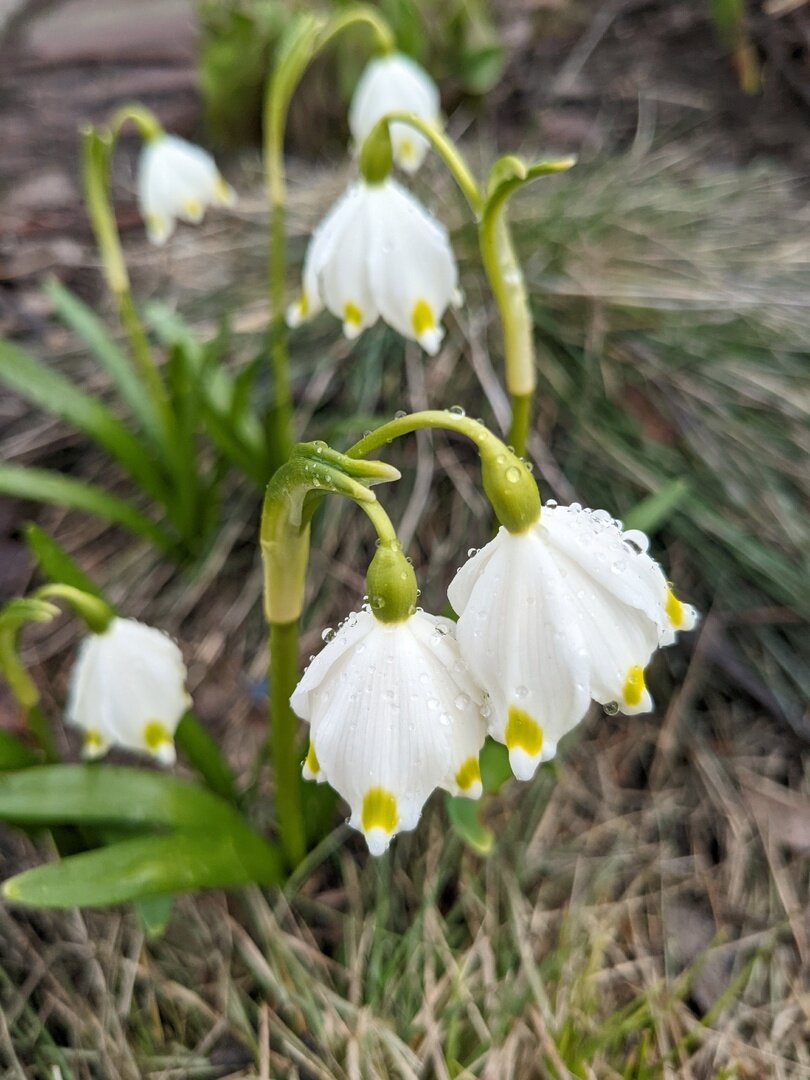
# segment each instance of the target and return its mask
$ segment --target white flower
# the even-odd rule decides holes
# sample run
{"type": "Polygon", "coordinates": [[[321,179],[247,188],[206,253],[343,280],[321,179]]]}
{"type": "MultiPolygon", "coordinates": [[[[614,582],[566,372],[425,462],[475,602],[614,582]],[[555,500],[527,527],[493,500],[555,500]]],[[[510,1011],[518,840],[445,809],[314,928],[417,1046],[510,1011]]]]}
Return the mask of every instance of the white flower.
{"type": "MultiPolygon", "coordinates": [[[[409,112],[433,124],[440,121],[440,98],[438,89],[432,79],[414,60],[400,53],[391,53],[372,60],[365,69],[354,92],[349,113],[349,125],[355,144],[359,148],[376,123],[391,112],[409,112]]],[[[412,173],[419,169],[429,147],[428,139],[408,125],[400,122],[390,124],[390,130],[394,159],[403,170],[412,173]]]]}
{"type": "Polygon", "coordinates": [[[518,779],[530,779],[540,761],[554,757],[558,741],[582,719],[592,699],[628,714],[649,711],[654,705],[645,684],[644,669],[656,647],[674,642],[676,632],[694,627],[697,613],[675,597],[658,564],[647,554],[648,538],[638,531],[626,531],[604,511],[545,504],[539,521],[523,534],[513,534],[504,529],[458,571],[447,593],[458,616],[457,637],[462,656],[491,697],[490,734],[508,746],[511,766],[518,779]]]}
{"type": "Polygon", "coordinates": [[[460,658],[451,621],[418,611],[400,623],[379,622],[368,608],[350,616],[308,668],[290,700],[295,713],[310,723],[310,748],[303,770],[305,778],[329,782],[351,806],[350,825],[363,831],[372,855],[384,853],[394,833],[414,828],[427,799],[436,786],[477,799],[482,792],[478,755],[486,733],[480,710],[481,693],[460,658]]]}
{"type": "Polygon", "coordinates": [[[440,324],[448,304],[458,301],[458,272],[446,229],[422,207],[420,203],[391,177],[376,185],[361,180],[353,184],[329,212],[312,237],[305,259],[302,292],[297,302],[288,309],[287,322],[293,327],[325,308],[342,320],[344,333],[350,339],[356,338],[364,329],[374,324],[379,316],[402,335],[415,340],[432,356],[437,352],[444,334],[440,324]]]}
{"type": "Polygon", "coordinates": [[[72,672],[66,712],[66,721],[80,728],[85,732],[84,752],[86,757],[99,757],[112,746],[147,752],[166,765],[175,761],[174,733],[181,718],[191,703],[185,687],[186,669],[179,647],[165,633],[134,620],[115,617],[103,633],[91,635],[83,641],[72,672]]]}
{"type": "Polygon", "coordinates": [[[236,200],[235,192],[221,176],[212,157],[200,147],[174,135],[163,133],[146,142],[139,161],[138,172],[138,196],[140,211],[146,224],[149,240],[158,245],[164,244],[174,232],[176,218],[195,224],[201,221],[207,206],[232,206],[236,200]]]}

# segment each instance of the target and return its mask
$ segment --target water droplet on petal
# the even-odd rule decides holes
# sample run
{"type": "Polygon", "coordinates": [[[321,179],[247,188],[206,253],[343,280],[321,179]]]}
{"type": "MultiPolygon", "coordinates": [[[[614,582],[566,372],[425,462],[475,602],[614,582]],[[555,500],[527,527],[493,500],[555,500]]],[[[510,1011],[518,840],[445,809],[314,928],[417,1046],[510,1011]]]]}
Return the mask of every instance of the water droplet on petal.
{"type": "Polygon", "coordinates": [[[459,417],[464,417],[466,414],[465,410],[462,406],[458,405],[452,405],[447,411],[452,414],[459,417]]]}
{"type": "Polygon", "coordinates": [[[612,716],[617,714],[619,711],[619,704],[615,701],[611,701],[603,706],[604,712],[608,715],[612,716]]]}

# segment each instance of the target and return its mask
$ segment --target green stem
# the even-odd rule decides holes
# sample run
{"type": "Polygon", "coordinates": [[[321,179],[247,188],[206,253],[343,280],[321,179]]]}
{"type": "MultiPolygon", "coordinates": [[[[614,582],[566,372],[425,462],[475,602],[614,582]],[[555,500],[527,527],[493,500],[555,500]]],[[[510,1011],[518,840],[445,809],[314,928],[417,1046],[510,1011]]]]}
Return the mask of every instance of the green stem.
{"type": "Polygon", "coordinates": [[[269,304],[269,348],[274,390],[273,402],[266,418],[269,466],[271,474],[288,458],[293,443],[293,407],[284,305],[286,276],[285,235],[286,185],[283,154],[285,131],[291,98],[306,69],[316,55],[344,30],[363,23],[371,28],[381,51],[389,51],[395,47],[394,37],[386,22],[371,5],[357,5],[346,9],[328,22],[306,13],[298,18],[282,45],[278,62],[267,84],[264,101],[264,162],[270,219],[268,257],[269,304]]]}
{"type": "Polygon", "coordinates": [[[380,118],[364,141],[361,151],[361,168],[365,148],[370,146],[385,134],[391,123],[402,123],[421,133],[430,143],[450,172],[466,199],[475,217],[479,217],[483,208],[483,201],[479,187],[471,169],[453,141],[434,123],[407,111],[393,111],[380,118]]]}
{"type": "Polygon", "coordinates": [[[382,446],[396,439],[419,430],[432,429],[439,429],[451,431],[469,438],[480,448],[490,442],[506,450],[505,446],[479,421],[450,411],[434,410],[424,410],[391,420],[370,432],[346,451],[346,456],[352,458],[362,458],[382,446]]]}
{"type": "Polygon", "coordinates": [[[38,702],[27,709],[27,724],[37,743],[43,753],[46,764],[56,763],[60,760],[53,737],[51,727],[38,702]]]}
{"type": "MultiPolygon", "coordinates": [[[[132,297],[130,282],[110,197],[110,163],[116,136],[112,130],[102,133],[88,127],[83,134],[83,181],[86,206],[101,258],[104,277],[117,305],[121,322],[129,341],[136,368],[148,391],[165,439],[171,440],[173,426],[171,412],[165,387],[151,352],[147,336],[132,297]]],[[[119,130],[124,118],[117,114],[116,125],[119,130]]]]}
{"type": "Polygon", "coordinates": [[[516,255],[510,230],[505,216],[506,198],[488,206],[479,224],[479,244],[483,263],[497,305],[502,326],[506,385],[512,400],[513,415],[508,440],[520,457],[525,454],[536,380],[532,321],[523,273],[516,255]]]}
{"type": "Polygon", "coordinates": [[[278,829],[282,847],[290,867],[298,866],[305,853],[306,845],[301,799],[300,753],[297,736],[299,723],[289,703],[298,680],[299,631],[297,620],[286,624],[270,624],[269,651],[270,750],[273,765],[278,829]]]}

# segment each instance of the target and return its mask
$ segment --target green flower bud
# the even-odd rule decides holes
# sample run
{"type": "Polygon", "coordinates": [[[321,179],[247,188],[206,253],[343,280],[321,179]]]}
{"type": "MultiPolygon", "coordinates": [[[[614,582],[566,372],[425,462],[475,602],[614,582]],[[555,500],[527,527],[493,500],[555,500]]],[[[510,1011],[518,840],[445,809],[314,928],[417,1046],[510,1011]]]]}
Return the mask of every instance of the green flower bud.
{"type": "Polygon", "coordinates": [[[498,440],[493,438],[490,446],[488,440],[479,446],[484,490],[500,523],[511,533],[523,533],[539,520],[541,512],[541,500],[537,485],[525,463],[498,440]]]}
{"type": "Polygon", "coordinates": [[[366,578],[369,603],[373,613],[378,620],[385,623],[395,623],[404,621],[414,613],[418,594],[416,578],[412,565],[405,556],[398,540],[392,540],[379,545],[368,569],[366,578]]]}
{"type": "Polygon", "coordinates": [[[393,151],[388,122],[382,121],[377,123],[363,142],[360,153],[359,167],[364,181],[368,184],[379,184],[385,181],[389,175],[393,166],[393,151]]]}

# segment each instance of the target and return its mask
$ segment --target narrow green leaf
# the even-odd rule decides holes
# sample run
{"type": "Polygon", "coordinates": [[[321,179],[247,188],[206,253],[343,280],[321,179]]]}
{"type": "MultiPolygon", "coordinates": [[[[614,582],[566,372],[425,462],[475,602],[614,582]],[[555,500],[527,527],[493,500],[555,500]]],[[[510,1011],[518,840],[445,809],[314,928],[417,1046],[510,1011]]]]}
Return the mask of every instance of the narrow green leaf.
{"type": "Polygon", "coordinates": [[[150,495],[162,502],[167,501],[167,489],[154,465],[145,453],[142,441],[138,439],[101,403],[77,388],[71,381],[9,342],[0,339],[0,380],[13,389],[24,398],[68,422],[86,434],[111,454],[150,495]]]}
{"type": "Polygon", "coordinates": [[[41,766],[21,773],[0,777],[0,820],[26,824],[115,824],[137,826],[215,829],[229,827],[242,821],[240,815],[224,801],[205,789],[156,771],[122,766],[73,764],[41,766]]]}
{"type": "Polygon", "coordinates": [[[101,599],[105,599],[100,589],[59,543],[44,530],[34,523],[27,523],[23,530],[26,542],[38,564],[43,575],[50,581],[68,585],[101,599]]]}
{"type": "Polygon", "coordinates": [[[452,827],[465,843],[480,855],[486,855],[490,853],[494,845],[494,835],[491,830],[480,821],[479,817],[481,806],[480,801],[447,795],[445,800],[448,814],[452,827]]]}
{"type": "Polygon", "coordinates": [[[233,773],[220,752],[216,742],[190,711],[181,720],[175,734],[175,742],[179,751],[196,770],[205,781],[207,786],[218,795],[231,802],[236,799],[236,788],[233,773]]]}
{"type": "Polygon", "coordinates": [[[164,532],[129,503],[98,488],[71,477],[64,476],[56,472],[0,463],[0,494],[81,510],[122,526],[136,535],[147,538],[162,551],[171,553],[174,545],[164,532]]]}
{"type": "Polygon", "coordinates": [[[160,424],[152,403],[128,356],[114,341],[93,311],[54,277],[45,283],[45,291],[52,302],[59,318],[74,331],[87,345],[109,376],[132,414],[155,441],[159,442],[160,424]]]}
{"type": "Polygon", "coordinates": [[[0,730],[0,771],[12,771],[31,767],[40,763],[41,757],[33,750],[8,732],[0,730]]]}
{"type": "Polygon", "coordinates": [[[280,860],[276,851],[257,835],[244,828],[224,831],[181,830],[168,835],[139,837],[28,870],[6,881],[2,891],[7,900],[39,907],[61,908],[106,906],[167,893],[174,893],[206,888],[239,886],[251,883],[274,884],[281,880],[280,860]]]}
{"type": "Polygon", "coordinates": [[[625,527],[639,530],[650,533],[654,532],[665,523],[690,493],[690,483],[682,478],[676,478],[666,484],[658,491],[642,500],[627,513],[624,520],[625,527]]]}
{"type": "Polygon", "coordinates": [[[507,747],[488,736],[480,754],[480,766],[483,786],[486,793],[497,794],[506,782],[512,778],[512,772],[507,747]]]}

